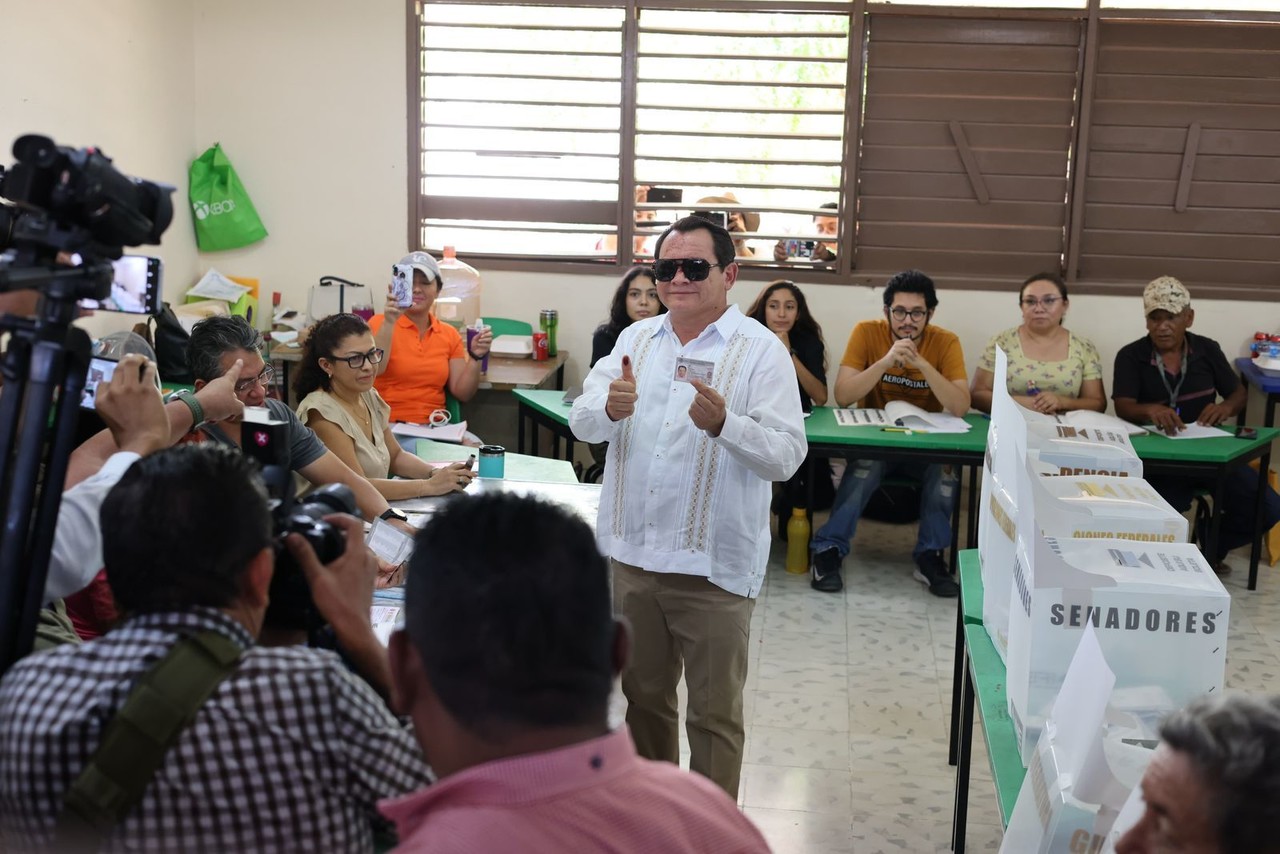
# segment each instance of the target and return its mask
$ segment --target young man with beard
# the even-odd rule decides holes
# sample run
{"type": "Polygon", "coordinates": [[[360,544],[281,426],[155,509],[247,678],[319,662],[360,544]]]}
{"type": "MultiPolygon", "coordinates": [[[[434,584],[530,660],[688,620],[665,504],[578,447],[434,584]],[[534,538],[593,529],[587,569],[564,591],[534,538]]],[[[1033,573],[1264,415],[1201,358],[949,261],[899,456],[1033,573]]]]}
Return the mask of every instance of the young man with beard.
{"type": "MultiPolygon", "coordinates": [[[[971,405],[962,347],[955,333],[929,325],[938,304],[934,282],[921,271],[909,270],[890,278],[883,293],[885,319],[858,323],[851,334],[836,381],[834,395],[837,405],[882,408],[890,401],[903,400],[932,412],[945,411],[961,417],[971,405]]],[[[841,564],[848,551],[862,512],[884,477],[901,473],[922,481],[919,535],[912,555],[917,565],[914,577],[926,585],[933,595],[954,598],[959,592],[940,554],[950,542],[950,518],[959,483],[958,472],[950,466],[909,461],[850,460],[828,522],[815,533],[812,546],[811,586],[818,591],[836,592],[842,589],[841,564]]]]}

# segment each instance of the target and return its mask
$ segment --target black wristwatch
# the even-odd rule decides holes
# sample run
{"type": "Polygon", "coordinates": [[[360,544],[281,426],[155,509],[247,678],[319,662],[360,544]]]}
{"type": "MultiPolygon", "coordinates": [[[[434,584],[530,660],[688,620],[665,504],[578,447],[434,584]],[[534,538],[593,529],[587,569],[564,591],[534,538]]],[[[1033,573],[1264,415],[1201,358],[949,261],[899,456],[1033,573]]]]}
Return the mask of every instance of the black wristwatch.
{"type": "Polygon", "coordinates": [[[387,521],[394,519],[404,522],[408,522],[408,516],[403,512],[393,507],[389,507],[378,517],[382,520],[387,521]]]}

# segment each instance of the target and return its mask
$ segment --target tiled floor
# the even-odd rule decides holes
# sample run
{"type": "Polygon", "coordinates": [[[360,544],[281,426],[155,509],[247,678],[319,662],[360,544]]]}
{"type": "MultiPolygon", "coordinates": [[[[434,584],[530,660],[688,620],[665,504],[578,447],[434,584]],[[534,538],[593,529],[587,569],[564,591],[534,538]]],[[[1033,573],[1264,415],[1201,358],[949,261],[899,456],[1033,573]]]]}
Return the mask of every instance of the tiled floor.
{"type": "MultiPolygon", "coordinates": [[[[751,667],[745,695],[747,739],[739,802],[779,854],[909,852],[949,852],[955,771],[946,761],[956,601],[936,599],[912,578],[910,555],[916,528],[864,522],[844,567],[845,591],[836,595],[811,591],[807,576],[790,576],[784,571],[785,543],[775,542],[767,581],[753,614],[751,667]]],[[[1227,682],[1230,689],[1262,693],[1280,684],[1280,578],[1263,567],[1259,592],[1247,592],[1247,548],[1230,556],[1235,572],[1225,581],[1233,596],[1227,682]]],[[[998,851],[1001,831],[983,739],[979,734],[974,743],[967,844],[970,852],[998,851]]]]}

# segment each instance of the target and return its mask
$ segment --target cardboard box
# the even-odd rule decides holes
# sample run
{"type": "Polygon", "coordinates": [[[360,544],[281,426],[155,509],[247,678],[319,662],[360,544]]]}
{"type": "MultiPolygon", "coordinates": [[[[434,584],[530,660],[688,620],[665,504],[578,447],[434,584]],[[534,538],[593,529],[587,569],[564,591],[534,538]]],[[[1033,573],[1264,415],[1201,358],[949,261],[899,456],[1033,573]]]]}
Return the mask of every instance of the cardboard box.
{"type": "Polygon", "coordinates": [[[1018,543],[1010,615],[1007,682],[1010,715],[1019,741],[1024,765],[1030,761],[1045,718],[1060,689],[1071,657],[1086,626],[1094,626],[1102,649],[1117,678],[1116,689],[1145,689],[1146,694],[1181,706],[1199,694],[1223,691],[1230,597],[1197,548],[1187,543],[1146,543],[1115,539],[1064,539],[1043,537],[1028,518],[1029,508],[1020,507],[1018,543]]]}
{"type": "Polygon", "coordinates": [[[1030,423],[1026,427],[1028,457],[1038,463],[1037,469],[1040,474],[1053,475],[1106,475],[1122,477],[1141,477],[1143,473],[1142,463],[1133,447],[1128,435],[1121,431],[1102,428],[1078,428],[1069,425],[1030,423]]]}
{"type": "Polygon", "coordinates": [[[259,282],[257,278],[226,276],[230,281],[251,289],[234,302],[226,300],[211,300],[205,297],[186,293],[184,301],[187,305],[202,302],[220,302],[227,306],[229,314],[245,317],[248,322],[253,325],[258,314],[259,300],[259,282]]]}
{"type": "Polygon", "coordinates": [[[230,313],[227,302],[220,300],[208,300],[199,299],[182,305],[172,306],[175,315],[184,329],[190,334],[196,322],[213,316],[225,316],[230,313]]]}

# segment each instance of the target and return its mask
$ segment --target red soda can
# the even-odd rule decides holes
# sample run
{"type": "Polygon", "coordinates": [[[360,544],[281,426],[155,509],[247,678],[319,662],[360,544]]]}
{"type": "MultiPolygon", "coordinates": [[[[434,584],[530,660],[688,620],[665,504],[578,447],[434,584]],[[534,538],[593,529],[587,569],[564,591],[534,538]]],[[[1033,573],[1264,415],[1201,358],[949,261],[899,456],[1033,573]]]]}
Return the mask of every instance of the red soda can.
{"type": "Polygon", "coordinates": [[[532,358],[536,361],[544,361],[549,358],[548,349],[548,334],[545,332],[532,332],[532,358]]]}

